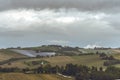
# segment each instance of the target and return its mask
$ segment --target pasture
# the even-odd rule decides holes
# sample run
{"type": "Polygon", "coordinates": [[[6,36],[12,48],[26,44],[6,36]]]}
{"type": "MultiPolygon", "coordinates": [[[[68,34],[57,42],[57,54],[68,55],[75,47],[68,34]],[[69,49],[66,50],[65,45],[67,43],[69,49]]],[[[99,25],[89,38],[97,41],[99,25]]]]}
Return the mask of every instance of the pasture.
{"type": "MultiPolygon", "coordinates": [[[[81,65],[85,65],[90,67],[93,66],[100,67],[104,67],[105,69],[105,66],[103,66],[103,63],[106,61],[101,59],[100,60],[99,55],[95,55],[95,54],[93,55],[88,55],[72,56],[57,56],[51,57],[37,58],[33,58],[23,59],[11,62],[10,66],[9,64],[0,65],[2,66],[0,67],[13,67],[24,68],[28,67],[31,68],[35,68],[41,65],[39,64],[35,65],[33,64],[32,66],[31,62],[38,62],[43,60],[46,61],[53,66],[57,65],[61,66],[65,66],[67,64],[71,63],[81,65]],[[30,65],[27,65],[28,64],[30,65]]],[[[27,57],[23,55],[15,52],[13,52],[9,50],[0,50],[0,61],[5,60],[12,58],[16,58],[27,57]]],[[[108,54],[109,55],[113,55],[116,59],[120,59],[120,51],[118,50],[100,50],[86,49],[80,49],[85,51],[83,52],[87,52],[86,51],[90,53],[93,52],[91,53],[96,53],[97,51],[102,53],[103,52],[108,54]]]]}
{"type": "Polygon", "coordinates": [[[44,58],[33,58],[20,60],[12,62],[11,61],[11,65],[5,64],[1,66],[4,67],[17,67],[22,68],[26,67],[33,68],[40,66],[41,65],[29,65],[31,66],[27,65],[26,64],[26,63],[37,62],[41,61],[42,60],[46,61],[53,66],[57,65],[61,66],[65,66],[67,64],[71,63],[81,65],[85,65],[91,67],[91,66],[102,67],[106,67],[104,66],[103,65],[103,64],[105,60],[101,60],[98,55],[84,55],[80,56],[57,56],[46,58],[48,57],[44,58]]]}
{"type": "Polygon", "coordinates": [[[7,60],[11,58],[17,58],[28,57],[24,55],[22,55],[20,54],[12,51],[8,49],[3,50],[5,49],[0,49],[0,61],[7,60]]]}

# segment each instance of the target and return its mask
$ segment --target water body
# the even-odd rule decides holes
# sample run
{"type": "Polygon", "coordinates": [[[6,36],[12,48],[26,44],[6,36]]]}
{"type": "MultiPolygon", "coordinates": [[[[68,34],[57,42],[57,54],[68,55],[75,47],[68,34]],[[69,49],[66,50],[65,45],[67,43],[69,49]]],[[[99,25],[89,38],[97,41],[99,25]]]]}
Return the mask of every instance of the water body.
{"type": "Polygon", "coordinates": [[[36,53],[35,51],[31,50],[22,50],[16,49],[12,49],[12,51],[25,55],[29,57],[36,57],[37,55],[42,56],[51,56],[57,54],[54,52],[40,52],[36,53]]]}

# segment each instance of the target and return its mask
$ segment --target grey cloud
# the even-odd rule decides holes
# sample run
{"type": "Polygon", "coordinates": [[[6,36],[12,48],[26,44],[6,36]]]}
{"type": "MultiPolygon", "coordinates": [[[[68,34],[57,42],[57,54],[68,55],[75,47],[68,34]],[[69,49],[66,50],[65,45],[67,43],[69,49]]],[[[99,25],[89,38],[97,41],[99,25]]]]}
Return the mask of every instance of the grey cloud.
{"type": "Polygon", "coordinates": [[[119,31],[120,31],[120,19],[119,21],[120,17],[120,13],[115,13],[117,14],[110,14],[110,16],[106,17],[105,20],[108,21],[110,26],[115,29],[119,31]]]}
{"type": "MultiPolygon", "coordinates": [[[[88,0],[58,0],[43,0],[14,0],[0,0],[1,6],[0,4],[0,9],[6,11],[1,11],[0,14],[0,44],[4,45],[9,46],[13,44],[18,45],[35,45],[39,43],[42,44],[47,43],[45,44],[52,43],[63,43],[68,42],[68,44],[77,45],[85,45],[89,44],[100,43],[99,42],[104,45],[114,45],[113,41],[119,43],[120,39],[119,37],[120,33],[120,26],[119,28],[120,23],[119,22],[120,12],[118,11],[120,6],[120,0],[91,0],[89,3],[88,0]],[[40,10],[35,10],[40,7],[40,10]],[[26,8],[24,9],[17,9],[19,8],[26,8]],[[77,8],[75,9],[70,9],[72,8],[77,8]],[[51,9],[46,9],[46,8],[50,8],[51,9]],[[93,12],[96,11],[98,12],[93,12]],[[117,11],[119,12],[114,12],[117,11]],[[110,13],[105,13],[108,12],[110,13]]],[[[116,45],[118,45],[118,44],[114,44],[116,45]]]]}
{"type": "Polygon", "coordinates": [[[115,11],[119,11],[120,4],[120,0],[0,0],[0,8],[1,10],[14,9],[21,8],[25,8],[32,9],[30,8],[36,9],[40,9],[38,8],[42,9],[49,8],[55,9],[62,8],[75,8],[82,11],[106,11],[104,12],[109,11],[113,12],[115,11]]]}
{"type": "Polygon", "coordinates": [[[64,10],[56,12],[53,10],[42,10],[38,11],[32,10],[13,10],[9,11],[0,13],[0,17],[2,17],[0,20],[0,30],[1,36],[15,36],[19,37],[26,36],[32,37],[34,36],[44,38],[48,37],[49,40],[49,38],[62,39],[66,39],[64,40],[70,39],[75,40],[75,39],[79,41],[80,40],[91,39],[105,39],[110,38],[114,36],[118,36],[120,33],[115,29],[114,28],[115,26],[109,24],[115,24],[116,21],[113,18],[117,19],[115,18],[117,17],[111,15],[107,17],[107,14],[103,13],[94,13],[82,12],[74,10],[72,11],[74,12],[67,11],[69,12],[64,12],[64,10]],[[16,15],[16,17],[13,16],[16,15]],[[51,15],[48,15],[49,14],[51,15]],[[5,25],[7,26],[4,26],[5,25]]]}

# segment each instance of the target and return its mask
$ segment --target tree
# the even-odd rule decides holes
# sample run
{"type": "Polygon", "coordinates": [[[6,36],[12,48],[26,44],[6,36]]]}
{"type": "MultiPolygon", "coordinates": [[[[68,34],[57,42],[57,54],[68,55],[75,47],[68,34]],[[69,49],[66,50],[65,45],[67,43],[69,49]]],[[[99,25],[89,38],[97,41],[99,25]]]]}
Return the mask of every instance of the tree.
{"type": "Polygon", "coordinates": [[[102,58],[107,57],[107,55],[105,53],[101,53],[100,56],[102,58]]]}
{"type": "Polygon", "coordinates": [[[35,73],[39,73],[37,74],[41,73],[44,73],[44,69],[42,65],[41,66],[36,69],[35,68],[35,73]]]}
{"type": "Polygon", "coordinates": [[[104,72],[100,72],[99,71],[91,73],[91,80],[114,80],[116,78],[110,73],[104,72]]]}
{"type": "Polygon", "coordinates": [[[81,72],[79,73],[77,73],[75,77],[75,80],[89,80],[90,78],[90,74],[89,73],[81,72]]]}
{"type": "Polygon", "coordinates": [[[98,55],[99,53],[97,50],[96,54],[98,55]]]}
{"type": "Polygon", "coordinates": [[[109,60],[114,60],[115,58],[111,55],[109,58],[109,60]]]}
{"type": "Polygon", "coordinates": [[[103,71],[103,68],[101,67],[100,66],[99,71],[103,71]]]}
{"type": "Polygon", "coordinates": [[[113,74],[116,78],[120,78],[120,68],[114,67],[115,66],[111,66],[107,67],[107,68],[105,72],[113,74]]]}
{"type": "Polygon", "coordinates": [[[91,72],[96,72],[97,70],[98,72],[97,67],[92,66],[91,72]]]}
{"type": "Polygon", "coordinates": [[[34,51],[37,53],[39,53],[39,50],[34,51]]]}
{"type": "Polygon", "coordinates": [[[52,73],[52,66],[49,64],[48,64],[44,66],[44,69],[45,73],[52,73]]]}

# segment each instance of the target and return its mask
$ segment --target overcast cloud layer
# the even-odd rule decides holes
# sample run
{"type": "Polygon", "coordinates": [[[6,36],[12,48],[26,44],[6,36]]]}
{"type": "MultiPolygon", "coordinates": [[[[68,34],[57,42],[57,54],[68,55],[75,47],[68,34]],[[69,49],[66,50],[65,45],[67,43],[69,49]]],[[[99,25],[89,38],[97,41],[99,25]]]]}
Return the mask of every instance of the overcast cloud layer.
{"type": "Polygon", "coordinates": [[[120,47],[120,36],[119,38],[120,32],[120,10],[119,12],[120,6],[120,0],[69,0],[20,0],[0,0],[0,47],[22,46],[36,46],[44,44],[59,44],[64,45],[79,46],[83,47],[87,45],[96,45],[108,47],[120,47]]]}

